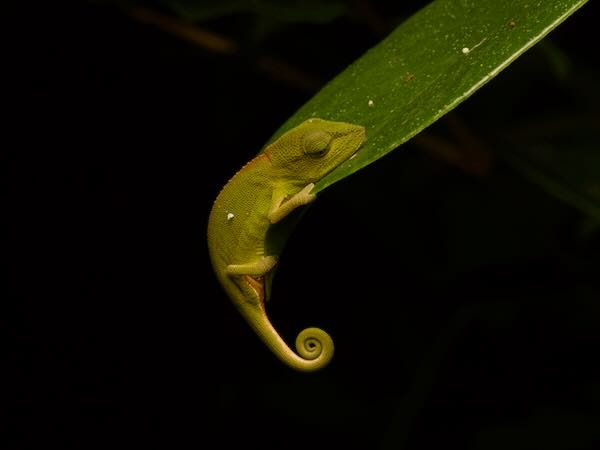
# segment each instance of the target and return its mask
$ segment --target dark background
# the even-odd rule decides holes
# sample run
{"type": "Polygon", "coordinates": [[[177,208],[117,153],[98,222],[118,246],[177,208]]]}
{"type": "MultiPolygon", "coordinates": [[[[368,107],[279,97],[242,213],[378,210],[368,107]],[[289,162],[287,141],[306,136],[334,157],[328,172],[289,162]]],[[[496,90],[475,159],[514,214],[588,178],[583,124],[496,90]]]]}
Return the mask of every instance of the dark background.
{"type": "MultiPolygon", "coordinates": [[[[243,14],[213,19],[198,25],[245,44],[237,55],[214,53],[138,20],[113,4],[76,2],[47,5],[48,10],[20,11],[10,21],[18,33],[7,91],[14,98],[6,128],[16,138],[7,143],[5,171],[9,305],[8,347],[16,377],[9,389],[19,398],[11,412],[11,448],[30,448],[41,443],[83,449],[122,445],[168,448],[383,448],[432,448],[591,449],[600,439],[600,389],[598,355],[600,235],[594,221],[493,157],[490,170],[476,176],[411,143],[325,191],[309,210],[285,249],[268,309],[272,321],[289,343],[304,326],[318,325],[332,334],[337,353],[329,368],[314,374],[295,373],[275,359],[247,326],[218,286],[206,255],[205,228],[212,201],[228,178],[260,149],[276,128],[315,92],[255,63],[264,54],[289,63],[316,83],[325,82],[381,39],[382,31],[354,10],[328,24],[287,24],[253,40],[253,18],[243,14]]],[[[493,149],[492,137],[529,115],[564,110],[592,111],[570,89],[578,77],[557,81],[539,66],[540,52],[535,48],[455,112],[493,149]]],[[[598,55],[587,38],[597,27],[598,7],[590,3],[551,34],[551,41],[569,57],[573,74],[586,73],[596,91],[585,94],[598,99],[598,55]]],[[[370,5],[389,26],[418,9],[418,2],[404,8],[374,2],[370,5]]],[[[443,120],[427,133],[448,133],[443,120]]],[[[150,5],[171,18],[173,11],[150,5]]]]}

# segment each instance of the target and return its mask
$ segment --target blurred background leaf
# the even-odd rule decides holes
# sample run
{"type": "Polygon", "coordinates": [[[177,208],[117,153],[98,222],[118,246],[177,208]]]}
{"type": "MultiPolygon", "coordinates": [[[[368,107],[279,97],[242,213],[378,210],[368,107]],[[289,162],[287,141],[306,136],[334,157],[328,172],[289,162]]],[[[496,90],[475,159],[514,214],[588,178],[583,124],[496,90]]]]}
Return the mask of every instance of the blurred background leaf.
{"type": "Polygon", "coordinates": [[[206,1],[188,0],[163,0],[162,3],[171,8],[180,16],[190,21],[201,21],[234,14],[251,13],[260,20],[273,20],[282,24],[291,23],[309,23],[324,24],[333,20],[345,12],[345,2],[338,0],[323,2],[318,0],[298,1],[256,0],[252,1],[242,0],[210,0],[206,1]]]}

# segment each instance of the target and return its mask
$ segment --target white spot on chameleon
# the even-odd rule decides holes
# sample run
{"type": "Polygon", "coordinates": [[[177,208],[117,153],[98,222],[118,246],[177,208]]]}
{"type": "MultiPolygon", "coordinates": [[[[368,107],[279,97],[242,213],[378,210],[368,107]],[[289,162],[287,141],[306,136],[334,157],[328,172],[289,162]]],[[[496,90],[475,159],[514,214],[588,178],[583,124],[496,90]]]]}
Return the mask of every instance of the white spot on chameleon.
{"type": "Polygon", "coordinates": [[[374,101],[370,99],[368,101],[368,106],[370,107],[374,107],[374,101]]]}
{"type": "Polygon", "coordinates": [[[231,221],[235,216],[233,213],[229,212],[228,212],[226,217],[227,219],[227,221],[231,221]]]}

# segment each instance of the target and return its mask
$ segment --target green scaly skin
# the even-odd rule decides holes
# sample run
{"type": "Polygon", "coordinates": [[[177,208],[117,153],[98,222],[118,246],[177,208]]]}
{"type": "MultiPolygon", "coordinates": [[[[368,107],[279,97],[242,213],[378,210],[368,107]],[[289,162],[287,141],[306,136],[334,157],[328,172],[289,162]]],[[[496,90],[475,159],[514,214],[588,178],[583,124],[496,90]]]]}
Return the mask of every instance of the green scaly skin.
{"type": "Polygon", "coordinates": [[[304,122],[283,135],[247,164],[227,183],[215,200],[208,222],[208,244],[211,261],[216,275],[224,290],[256,333],[278,358],[292,368],[302,371],[314,371],[326,366],[333,356],[334,346],[331,337],[324,331],[318,328],[306,328],[296,338],[296,354],[284,341],[272,325],[265,312],[265,278],[277,265],[278,255],[266,254],[265,241],[269,227],[283,219],[298,207],[311,203],[316,197],[312,191],[315,183],[356,152],[365,139],[364,127],[347,123],[330,121],[314,118],[304,122]]]}

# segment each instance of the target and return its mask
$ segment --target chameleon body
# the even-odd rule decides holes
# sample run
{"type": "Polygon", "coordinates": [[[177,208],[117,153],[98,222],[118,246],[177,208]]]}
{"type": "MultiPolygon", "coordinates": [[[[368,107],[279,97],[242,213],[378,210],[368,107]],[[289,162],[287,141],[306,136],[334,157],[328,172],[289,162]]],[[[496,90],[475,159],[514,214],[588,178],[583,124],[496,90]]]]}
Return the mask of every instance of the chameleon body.
{"type": "Polygon", "coordinates": [[[266,246],[267,233],[270,227],[287,216],[298,207],[311,203],[316,197],[312,191],[315,183],[355,153],[364,141],[365,131],[363,127],[347,123],[330,121],[314,118],[306,121],[284,134],[243,167],[225,186],[215,200],[208,222],[208,247],[213,268],[222,287],[249,324],[272,352],[282,361],[294,369],[305,371],[317,370],[327,365],[333,355],[333,341],[325,331],[317,328],[307,328],[300,333],[296,340],[297,354],[284,341],[269,320],[265,308],[268,292],[265,288],[266,278],[271,275],[277,263],[279,255],[268,253],[266,246]]]}

